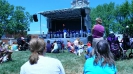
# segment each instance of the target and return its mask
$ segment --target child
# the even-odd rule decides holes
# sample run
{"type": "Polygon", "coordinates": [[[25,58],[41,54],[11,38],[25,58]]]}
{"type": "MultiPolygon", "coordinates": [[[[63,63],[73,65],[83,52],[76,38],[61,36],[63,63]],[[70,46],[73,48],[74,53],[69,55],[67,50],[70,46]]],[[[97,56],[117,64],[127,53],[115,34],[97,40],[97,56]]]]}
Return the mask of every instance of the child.
{"type": "Polygon", "coordinates": [[[80,56],[81,56],[81,54],[83,51],[83,43],[82,42],[78,42],[79,45],[78,46],[77,54],[80,56]]]}
{"type": "Polygon", "coordinates": [[[12,47],[13,52],[14,51],[18,51],[18,46],[16,42],[13,42],[12,47]]]}
{"type": "Polygon", "coordinates": [[[92,50],[91,43],[89,41],[87,44],[88,47],[86,51],[85,58],[86,59],[88,59],[90,56],[90,54],[92,50]]]}

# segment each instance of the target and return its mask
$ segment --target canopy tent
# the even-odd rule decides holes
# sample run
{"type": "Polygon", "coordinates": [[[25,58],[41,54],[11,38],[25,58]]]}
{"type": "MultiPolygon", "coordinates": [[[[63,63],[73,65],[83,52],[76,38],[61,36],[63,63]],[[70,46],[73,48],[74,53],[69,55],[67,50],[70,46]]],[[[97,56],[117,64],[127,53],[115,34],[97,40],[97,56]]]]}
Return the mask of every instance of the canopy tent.
{"type": "Polygon", "coordinates": [[[56,31],[62,28],[62,24],[66,24],[66,27],[70,28],[71,27],[73,26],[71,25],[77,26],[72,28],[75,29],[80,29],[78,30],[82,29],[81,30],[86,28],[87,31],[89,29],[91,24],[89,15],[90,13],[90,9],[89,7],[85,7],[83,8],[71,8],[58,10],[46,11],[37,13],[40,14],[40,35],[41,33],[41,15],[44,15],[42,16],[47,17],[47,26],[48,30],[56,31]]]}
{"type": "MultiPolygon", "coordinates": [[[[43,15],[45,17],[52,19],[56,19],[57,21],[57,19],[61,20],[72,19],[80,18],[81,16],[81,12],[82,14],[81,9],[81,8],[67,8],[69,9],[64,9],[58,10],[48,11],[40,12],[39,14],[43,15]]],[[[90,8],[83,8],[82,9],[86,9],[85,10],[90,8]]]]}

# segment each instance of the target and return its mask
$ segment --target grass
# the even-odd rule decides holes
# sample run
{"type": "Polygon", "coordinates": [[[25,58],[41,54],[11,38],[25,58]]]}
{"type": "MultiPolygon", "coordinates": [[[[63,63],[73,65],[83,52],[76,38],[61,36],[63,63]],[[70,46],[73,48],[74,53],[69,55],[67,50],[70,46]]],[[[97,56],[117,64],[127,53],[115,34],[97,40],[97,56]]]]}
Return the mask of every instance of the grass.
{"type": "MultiPolygon", "coordinates": [[[[64,52],[66,53],[52,54],[54,53],[46,54],[46,56],[48,56],[59,59],[62,63],[65,70],[66,74],[82,74],[83,72],[83,66],[85,61],[84,56],[84,54],[81,55],[83,56],[79,56],[81,57],[74,55],[76,54],[70,54],[72,53],[64,52]]],[[[14,61],[7,62],[0,64],[0,74],[19,74],[20,70],[20,67],[28,60],[30,53],[29,51],[18,51],[20,52],[15,52],[12,54],[13,60],[14,61]]],[[[116,65],[118,70],[118,74],[133,74],[133,59],[128,60],[116,61],[116,65]]]]}

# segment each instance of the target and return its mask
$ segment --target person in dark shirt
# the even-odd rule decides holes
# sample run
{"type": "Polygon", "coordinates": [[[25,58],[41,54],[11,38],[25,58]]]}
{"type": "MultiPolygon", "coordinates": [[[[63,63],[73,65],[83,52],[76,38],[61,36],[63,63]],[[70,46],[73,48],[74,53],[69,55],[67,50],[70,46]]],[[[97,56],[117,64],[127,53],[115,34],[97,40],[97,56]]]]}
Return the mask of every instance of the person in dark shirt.
{"type": "Polygon", "coordinates": [[[51,45],[49,39],[47,42],[47,47],[46,45],[47,50],[47,53],[51,53],[51,48],[52,50],[51,45]]]}
{"type": "Polygon", "coordinates": [[[128,38],[128,34],[124,33],[126,34],[123,34],[123,40],[122,38],[123,41],[122,46],[124,50],[128,50],[130,47],[130,39],[128,38]]]}
{"type": "Polygon", "coordinates": [[[27,38],[27,42],[29,43],[31,39],[31,35],[28,35],[27,38]]]}

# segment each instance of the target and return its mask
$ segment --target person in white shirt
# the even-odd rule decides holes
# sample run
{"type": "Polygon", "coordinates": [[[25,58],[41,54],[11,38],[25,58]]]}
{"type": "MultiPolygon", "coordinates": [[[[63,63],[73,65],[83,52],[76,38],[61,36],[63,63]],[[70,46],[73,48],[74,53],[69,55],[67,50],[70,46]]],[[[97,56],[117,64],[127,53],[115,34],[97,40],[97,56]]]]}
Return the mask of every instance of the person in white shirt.
{"type": "Polygon", "coordinates": [[[74,42],[75,53],[76,53],[77,55],[78,51],[79,47],[78,49],[79,41],[80,41],[78,37],[74,42]]]}
{"type": "Polygon", "coordinates": [[[77,53],[78,53],[78,56],[81,56],[82,51],[83,53],[83,48],[84,46],[82,42],[79,42],[77,53]]]}
{"type": "Polygon", "coordinates": [[[79,38],[78,38],[74,41],[74,45],[77,46],[78,46],[79,40],[79,38]]]}
{"type": "Polygon", "coordinates": [[[54,41],[54,45],[53,43],[54,47],[51,52],[54,53],[59,53],[59,51],[58,46],[56,41],[54,41]]]}
{"type": "Polygon", "coordinates": [[[35,38],[31,40],[29,44],[30,46],[31,56],[30,54],[29,60],[30,61],[28,61],[24,64],[21,66],[20,74],[65,74],[64,68],[63,67],[60,61],[56,59],[44,56],[43,55],[45,54],[46,50],[46,45],[43,39],[39,39],[35,38]]]}

